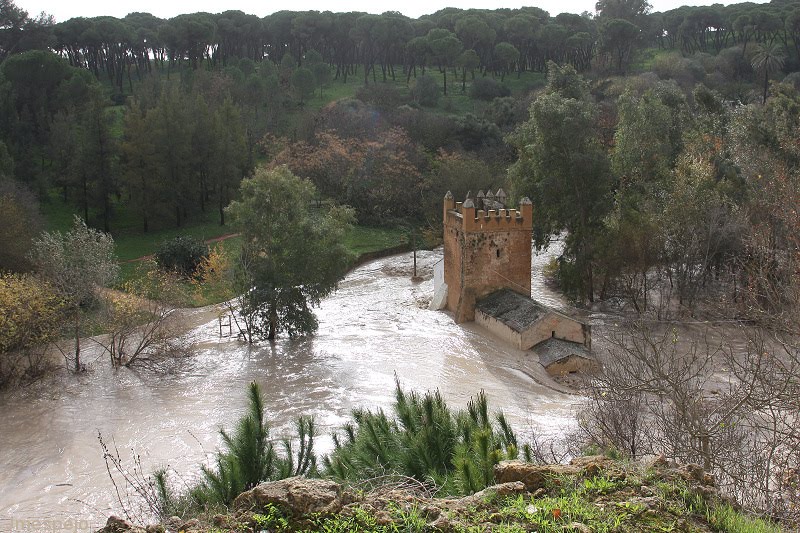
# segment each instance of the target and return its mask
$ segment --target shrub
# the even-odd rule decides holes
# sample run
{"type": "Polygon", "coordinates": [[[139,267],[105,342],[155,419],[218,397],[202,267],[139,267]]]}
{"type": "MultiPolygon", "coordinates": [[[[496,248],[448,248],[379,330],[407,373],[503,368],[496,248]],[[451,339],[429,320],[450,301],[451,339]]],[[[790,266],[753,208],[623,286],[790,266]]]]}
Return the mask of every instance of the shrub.
{"type": "Polygon", "coordinates": [[[465,150],[476,150],[483,147],[498,145],[503,142],[502,135],[499,128],[495,124],[480,118],[468,112],[467,114],[456,119],[456,132],[455,136],[465,150]]]}
{"type": "Polygon", "coordinates": [[[406,103],[407,99],[399,90],[398,88],[392,85],[384,83],[377,83],[363,86],[356,91],[356,98],[365,103],[373,106],[384,112],[393,110],[406,103]]]}
{"type": "Polygon", "coordinates": [[[36,377],[44,368],[46,361],[44,353],[49,342],[57,337],[61,321],[61,313],[62,303],[50,286],[36,278],[23,274],[0,274],[0,388],[10,384],[18,377],[36,377]]]}
{"type": "Polygon", "coordinates": [[[416,80],[416,84],[411,91],[413,99],[421,106],[430,107],[435,107],[438,103],[440,93],[439,84],[430,76],[422,76],[416,80]]]}
{"type": "Polygon", "coordinates": [[[470,88],[470,98],[488,101],[494,100],[494,98],[510,96],[511,92],[510,89],[501,83],[491,78],[479,78],[474,80],[470,88]]]}
{"type": "Polygon", "coordinates": [[[391,418],[382,411],[355,410],[353,414],[354,422],[345,426],[343,436],[334,436],[334,451],[324,459],[327,475],[344,480],[363,480],[389,473],[412,477],[422,482],[433,482],[447,494],[469,494],[480,490],[493,482],[493,466],[503,459],[512,459],[518,457],[517,440],[502,413],[497,414],[493,423],[488,410],[488,403],[484,394],[480,393],[469,402],[466,410],[454,411],[448,407],[438,391],[421,395],[414,392],[406,393],[398,383],[396,387],[395,418],[391,418]]]}
{"type": "Polygon", "coordinates": [[[166,271],[174,272],[182,276],[189,277],[193,276],[201,262],[208,256],[208,247],[200,240],[190,236],[178,236],[161,244],[155,255],[156,262],[160,268],[166,271]]]}

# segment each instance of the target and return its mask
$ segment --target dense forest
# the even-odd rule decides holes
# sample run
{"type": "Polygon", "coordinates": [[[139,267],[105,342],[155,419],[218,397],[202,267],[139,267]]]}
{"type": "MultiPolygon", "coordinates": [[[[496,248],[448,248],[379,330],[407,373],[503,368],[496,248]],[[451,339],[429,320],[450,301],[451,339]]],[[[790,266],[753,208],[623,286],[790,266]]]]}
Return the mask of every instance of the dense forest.
{"type": "MultiPolygon", "coordinates": [[[[796,267],[784,262],[796,248],[796,129],[800,56],[800,4],[784,2],[682,8],[652,14],[646,1],[600,1],[596,15],[549,14],[537,8],[486,10],[447,9],[413,20],[396,13],[277,12],[262,19],[236,11],[188,14],[164,20],[138,12],[124,17],[76,18],[57,23],[46,17],[32,18],[12,2],[3,0],[0,40],[0,155],[10,207],[4,210],[9,236],[36,232],[35,203],[61,200],[73,206],[89,224],[113,233],[121,212],[145,232],[167,226],[183,226],[211,212],[225,225],[225,207],[257,164],[284,165],[314,183],[321,197],[355,207],[359,223],[389,225],[426,222],[435,226],[438,201],[449,188],[458,195],[490,187],[508,187],[517,196],[530,195],[537,206],[536,244],[543,247],[557,231],[568,231],[566,254],[558,269],[565,288],[580,300],[624,298],[639,312],[649,308],[651,274],[656,272],[691,311],[698,293],[722,278],[734,301],[752,287],[749,269],[774,268],[759,284],[786,281],[796,267]],[[350,98],[323,97],[355,82],[350,98]]],[[[19,254],[4,254],[3,268],[27,269],[24,243],[19,254]]],[[[779,299],[783,291],[759,287],[759,298],[779,299]]]]}

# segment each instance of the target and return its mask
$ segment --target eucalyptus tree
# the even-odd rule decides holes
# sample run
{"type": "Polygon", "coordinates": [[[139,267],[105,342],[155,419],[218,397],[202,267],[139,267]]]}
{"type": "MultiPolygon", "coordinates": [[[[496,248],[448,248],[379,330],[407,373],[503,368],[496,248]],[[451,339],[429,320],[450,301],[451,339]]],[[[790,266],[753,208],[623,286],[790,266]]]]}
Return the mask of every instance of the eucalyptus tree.
{"type": "Polygon", "coordinates": [[[144,233],[150,232],[151,224],[161,215],[163,189],[166,184],[160,181],[159,177],[155,170],[156,160],[156,146],[150,128],[151,122],[146,119],[147,110],[141,108],[135,96],[124,117],[123,134],[120,144],[120,176],[122,184],[128,195],[131,208],[141,218],[141,228],[144,233]]]}
{"type": "Polygon", "coordinates": [[[118,154],[117,142],[111,131],[113,116],[107,113],[103,94],[95,91],[80,116],[76,158],[77,164],[75,169],[80,185],[81,202],[84,208],[84,217],[88,222],[89,206],[98,210],[102,223],[103,230],[108,233],[111,229],[112,209],[111,196],[118,192],[117,178],[115,165],[118,154]]]}
{"type": "Polygon", "coordinates": [[[252,168],[241,118],[239,110],[230,99],[226,99],[220,107],[215,111],[213,119],[214,143],[212,155],[212,182],[217,198],[217,203],[220,225],[226,225],[225,209],[242,180],[252,168]]]}
{"type": "Polygon", "coordinates": [[[192,179],[191,157],[192,147],[193,121],[190,109],[176,86],[172,85],[164,89],[156,106],[147,112],[146,118],[153,149],[151,170],[160,183],[168,184],[164,201],[173,212],[176,226],[181,227],[186,223],[191,199],[192,179]]]}
{"type": "Polygon", "coordinates": [[[571,66],[560,67],[552,62],[548,64],[548,84],[546,93],[535,100],[530,109],[530,119],[519,127],[509,139],[518,150],[519,159],[508,171],[515,196],[528,196],[533,200],[538,214],[534,223],[534,243],[540,248],[548,246],[552,234],[567,230],[563,260],[558,268],[566,290],[579,298],[594,299],[594,281],[595,243],[603,228],[602,222],[611,207],[611,185],[608,157],[598,140],[598,107],[589,94],[588,85],[571,66]]]}

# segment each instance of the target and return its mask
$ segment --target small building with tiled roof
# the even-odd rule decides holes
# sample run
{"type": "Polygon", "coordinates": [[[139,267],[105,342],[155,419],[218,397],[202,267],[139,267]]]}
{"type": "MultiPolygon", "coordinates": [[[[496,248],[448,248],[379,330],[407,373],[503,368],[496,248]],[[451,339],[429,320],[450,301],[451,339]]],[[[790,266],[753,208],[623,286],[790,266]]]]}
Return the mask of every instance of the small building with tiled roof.
{"type": "Polygon", "coordinates": [[[557,311],[521,294],[505,289],[492,293],[477,302],[475,310],[475,322],[522,350],[528,350],[550,339],[556,339],[573,343],[582,346],[588,351],[591,347],[590,326],[582,322],[557,311]]]}

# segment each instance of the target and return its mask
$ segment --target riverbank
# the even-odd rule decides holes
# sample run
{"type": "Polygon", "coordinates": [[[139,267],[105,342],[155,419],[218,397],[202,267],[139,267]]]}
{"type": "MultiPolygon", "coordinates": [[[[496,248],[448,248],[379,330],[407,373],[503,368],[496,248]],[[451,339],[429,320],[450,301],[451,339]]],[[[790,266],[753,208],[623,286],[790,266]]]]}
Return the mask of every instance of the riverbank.
{"type": "Polygon", "coordinates": [[[667,531],[745,533],[780,533],[781,527],[737,511],[717,493],[712,477],[698,466],[669,463],[662,457],[635,463],[615,462],[604,456],[577,457],[569,465],[535,465],[518,461],[501,462],[494,469],[495,484],[475,494],[460,498],[435,498],[424,484],[401,478],[370,481],[358,486],[341,485],[331,480],[296,478],[262,484],[238,496],[230,510],[189,518],[171,517],[162,523],[140,528],[113,516],[98,533],[149,533],[171,531],[190,533],[212,533],[255,531],[293,532],[344,532],[385,533],[402,531],[413,532],[563,532],[662,532],[667,531]]]}

